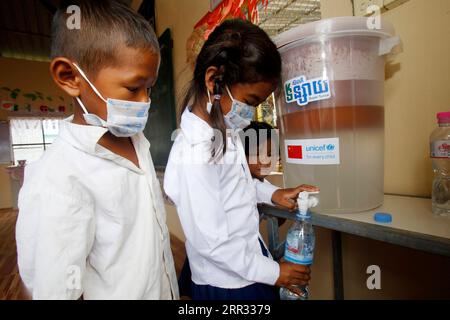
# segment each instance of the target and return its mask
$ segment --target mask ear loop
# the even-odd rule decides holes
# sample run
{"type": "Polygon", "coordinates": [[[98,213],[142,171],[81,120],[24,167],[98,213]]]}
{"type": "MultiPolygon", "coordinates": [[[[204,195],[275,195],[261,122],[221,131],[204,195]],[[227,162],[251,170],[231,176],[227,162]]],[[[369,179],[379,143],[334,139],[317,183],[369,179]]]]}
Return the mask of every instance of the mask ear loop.
{"type": "Polygon", "coordinates": [[[76,99],[78,103],[81,107],[84,113],[85,114],[89,114],[89,113],[79,97],[75,97],[75,99],[76,99]]]}
{"type": "MultiPolygon", "coordinates": [[[[212,103],[211,99],[211,95],[208,89],[207,88],[207,93],[209,102],[207,104],[207,111],[210,115],[211,112],[213,103],[212,103]]],[[[219,94],[214,94],[214,100],[219,100],[221,99],[221,95],[219,94]]]]}
{"type": "MultiPolygon", "coordinates": [[[[85,74],[81,69],[76,63],[73,63],[73,64],[76,68],[80,74],[86,81],[90,86],[95,93],[106,103],[108,103],[107,102],[95,87],[89,80],[85,74]]],[[[79,97],[75,97],[75,98],[82,109],[85,115],[89,115],[90,114],[87,110],[84,104],[79,97]]],[[[105,126],[102,122],[102,126],[105,127],[107,126],[105,126]]],[[[102,120],[104,121],[105,120],[101,119],[102,120]]]]}
{"type": "Polygon", "coordinates": [[[234,101],[234,99],[232,95],[230,90],[229,89],[228,85],[225,86],[226,89],[228,94],[232,101],[234,101]]]}
{"type": "Polygon", "coordinates": [[[73,62],[73,64],[76,68],[80,74],[89,85],[92,89],[98,96],[99,97],[106,103],[107,103],[107,101],[100,93],[97,89],[90,81],[82,70],[77,64],[73,62]]]}
{"type": "Polygon", "coordinates": [[[212,105],[211,96],[209,91],[207,88],[207,93],[209,102],[207,104],[207,110],[208,114],[210,114],[212,109],[212,105]]]}

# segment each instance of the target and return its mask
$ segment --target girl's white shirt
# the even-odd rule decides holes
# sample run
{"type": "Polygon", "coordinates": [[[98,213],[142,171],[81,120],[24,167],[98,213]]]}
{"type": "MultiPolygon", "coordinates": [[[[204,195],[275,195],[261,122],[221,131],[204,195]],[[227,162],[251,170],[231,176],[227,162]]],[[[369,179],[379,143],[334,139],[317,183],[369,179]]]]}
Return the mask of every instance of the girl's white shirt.
{"type": "Polygon", "coordinates": [[[170,154],[165,174],[164,187],[166,193],[175,204],[186,238],[186,248],[192,273],[193,282],[200,285],[210,285],[223,288],[241,288],[256,282],[273,285],[279,277],[279,264],[270,257],[265,257],[262,253],[258,238],[262,239],[259,230],[259,216],[256,203],[271,203],[272,194],[277,188],[266,181],[262,182],[251,178],[241,141],[237,135],[227,137],[227,150],[223,158],[219,147],[213,151],[214,130],[203,120],[186,108],[182,116],[179,133],[176,138],[170,154]]]}

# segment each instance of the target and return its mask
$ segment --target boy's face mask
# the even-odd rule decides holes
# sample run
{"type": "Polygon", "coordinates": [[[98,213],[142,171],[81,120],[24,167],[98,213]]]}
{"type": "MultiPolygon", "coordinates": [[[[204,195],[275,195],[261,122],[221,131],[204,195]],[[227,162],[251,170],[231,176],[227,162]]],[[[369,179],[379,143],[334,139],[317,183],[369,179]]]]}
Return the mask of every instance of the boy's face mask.
{"type": "Polygon", "coordinates": [[[73,63],[82,76],[97,95],[100,98],[106,103],[107,109],[107,121],[104,120],[95,114],[89,113],[79,97],[76,98],[84,113],[83,115],[87,124],[95,126],[105,127],[114,135],[118,137],[130,137],[144,130],[148,117],[148,112],[150,108],[151,101],[145,102],[138,102],[122,100],[112,99],[111,98],[105,99],[96,88],[89,80],[85,74],[77,64],[73,63]]]}
{"type": "Polygon", "coordinates": [[[232,102],[231,110],[224,116],[224,121],[228,128],[233,129],[243,129],[249,125],[252,120],[254,115],[255,109],[254,107],[234,99],[227,85],[226,89],[230,98],[232,102]]]}

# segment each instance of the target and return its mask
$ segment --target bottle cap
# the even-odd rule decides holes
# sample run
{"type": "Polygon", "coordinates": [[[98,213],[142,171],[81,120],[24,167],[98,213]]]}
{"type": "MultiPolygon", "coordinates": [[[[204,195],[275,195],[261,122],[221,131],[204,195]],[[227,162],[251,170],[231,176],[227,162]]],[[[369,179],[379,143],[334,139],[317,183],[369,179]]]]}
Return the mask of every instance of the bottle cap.
{"type": "Polygon", "coordinates": [[[384,223],[388,223],[392,222],[392,215],[388,213],[377,212],[374,216],[374,220],[377,222],[384,223]]]}
{"type": "Polygon", "coordinates": [[[440,112],[436,114],[438,122],[439,123],[450,123],[450,112],[440,112]]]}

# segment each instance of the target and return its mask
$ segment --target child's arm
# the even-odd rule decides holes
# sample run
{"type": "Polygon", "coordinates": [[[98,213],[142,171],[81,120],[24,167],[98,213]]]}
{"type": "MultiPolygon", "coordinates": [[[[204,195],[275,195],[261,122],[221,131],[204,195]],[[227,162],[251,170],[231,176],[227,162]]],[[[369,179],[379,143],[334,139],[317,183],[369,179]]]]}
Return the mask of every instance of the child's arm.
{"type": "Polygon", "coordinates": [[[257,203],[264,203],[272,205],[275,204],[289,210],[293,210],[296,209],[297,204],[296,200],[300,192],[305,191],[311,191],[309,192],[319,191],[319,188],[309,185],[301,185],[294,188],[290,188],[282,189],[278,187],[273,185],[269,182],[267,180],[261,181],[255,178],[253,179],[256,189],[257,203]]]}
{"type": "Polygon", "coordinates": [[[256,195],[258,204],[259,203],[264,203],[268,204],[273,205],[272,198],[273,193],[281,188],[275,186],[266,180],[262,181],[258,179],[254,178],[253,181],[255,185],[256,189],[256,195]]]}
{"type": "Polygon", "coordinates": [[[77,198],[75,190],[68,194],[53,190],[35,190],[28,192],[29,188],[21,191],[19,202],[19,214],[16,231],[19,271],[24,282],[32,295],[33,299],[78,299],[83,293],[83,278],[86,267],[86,260],[93,244],[95,226],[92,200],[77,198]]]}
{"type": "Polygon", "coordinates": [[[273,194],[271,199],[273,203],[291,211],[296,210],[297,208],[297,199],[300,192],[305,191],[314,192],[319,191],[319,188],[309,185],[300,185],[295,188],[277,189],[273,194]]]}

